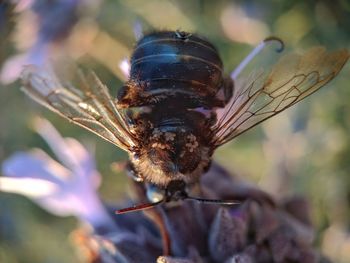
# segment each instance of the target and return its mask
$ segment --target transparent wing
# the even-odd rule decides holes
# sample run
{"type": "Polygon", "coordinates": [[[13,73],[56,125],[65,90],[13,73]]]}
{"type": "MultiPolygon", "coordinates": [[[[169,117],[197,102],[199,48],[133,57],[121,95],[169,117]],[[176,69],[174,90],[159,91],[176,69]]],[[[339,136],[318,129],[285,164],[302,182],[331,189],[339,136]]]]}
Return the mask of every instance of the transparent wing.
{"type": "Polygon", "coordinates": [[[340,50],[332,52],[328,52],[322,47],[315,47],[310,49],[302,55],[293,53],[285,55],[273,66],[271,70],[263,70],[255,71],[247,77],[239,76],[234,80],[235,84],[233,97],[225,107],[217,110],[218,120],[212,130],[214,134],[212,144],[215,147],[220,146],[263,121],[273,116],[298,102],[316,91],[334,78],[339,72],[349,58],[349,52],[346,50],[340,50]]]}
{"type": "Polygon", "coordinates": [[[77,72],[80,84],[75,87],[70,83],[64,84],[58,79],[52,70],[45,70],[32,65],[26,67],[22,75],[23,86],[22,87],[23,91],[35,100],[46,107],[76,124],[89,130],[106,140],[127,151],[129,151],[138,144],[135,135],[131,133],[127,122],[124,115],[119,112],[112,99],[107,88],[99,79],[94,72],[89,72],[86,77],[81,71],[77,72]]]}

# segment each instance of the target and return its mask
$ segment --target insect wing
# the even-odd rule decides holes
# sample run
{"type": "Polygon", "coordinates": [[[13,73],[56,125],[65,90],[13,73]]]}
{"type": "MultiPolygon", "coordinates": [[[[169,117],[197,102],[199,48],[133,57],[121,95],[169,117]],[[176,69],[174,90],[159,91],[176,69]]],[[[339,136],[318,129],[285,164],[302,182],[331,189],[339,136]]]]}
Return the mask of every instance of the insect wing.
{"type": "Polygon", "coordinates": [[[273,116],[298,102],[316,91],[334,78],[339,72],[349,58],[349,52],[345,49],[332,52],[327,52],[324,47],[315,47],[310,49],[302,55],[293,53],[285,55],[269,70],[264,69],[253,71],[247,78],[241,73],[234,81],[235,84],[233,97],[225,107],[217,110],[217,121],[212,130],[214,134],[212,144],[217,147],[227,142],[263,121],[273,116]]]}
{"type": "Polygon", "coordinates": [[[136,146],[136,137],[131,133],[124,115],[120,113],[113,102],[106,86],[102,84],[94,72],[90,72],[86,77],[81,71],[77,73],[80,81],[78,88],[69,83],[63,85],[52,70],[45,70],[32,65],[26,67],[22,75],[23,86],[22,87],[23,91],[35,100],[46,107],[76,124],[85,128],[93,132],[104,139],[127,151],[136,146]]]}

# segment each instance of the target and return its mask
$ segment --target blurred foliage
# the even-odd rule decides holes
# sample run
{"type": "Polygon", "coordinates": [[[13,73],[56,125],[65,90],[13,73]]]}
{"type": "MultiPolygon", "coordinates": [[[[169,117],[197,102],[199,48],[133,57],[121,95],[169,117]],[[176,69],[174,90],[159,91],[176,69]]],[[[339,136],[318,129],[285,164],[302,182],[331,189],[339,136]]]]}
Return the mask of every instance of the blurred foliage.
{"type": "MultiPolygon", "coordinates": [[[[123,84],[119,78],[118,63],[129,55],[135,42],[133,30],[135,23],[140,23],[146,32],[161,29],[179,29],[197,32],[208,38],[218,49],[223,59],[226,70],[230,72],[252,48],[257,34],[275,35],[283,39],[289,49],[300,49],[320,44],[332,48],[350,48],[350,4],[348,0],[332,1],[328,0],[310,1],[276,1],[211,1],[207,0],[177,1],[104,0],[100,6],[96,16],[78,23],[66,48],[77,53],[80,63],[95,69],[100,77],[111,89],[113,94],[123,84]],[[82,53],[79,49],[89,42],[87,53],[82,53]]],[[[337,78],[326,87],[290,110],[275,117],[218,150],[214,157],[225,166],[259,185],[265,190],[280,198],[287,195],[300,194],[308,196],[313,208],[313,218],[318,234],[317,244],[325,255],[337,262],[350,262],[350,175],[350,115],[349,62],[337,78]]],[[[14,84],[0,87],[0,140],[0,162],[15,152],[39,147],[49,152],[48,146],[29,128],[32,117],[38,114],[51,120],[64,136],[74,137],[94,148],[99,168],[104,177],[100,195],[107,201],[115,203],[128,193],[124,174],[111,169],[111,163],[126,160],[126,154],[110,144],[56,116],[34,103],[19,91],[20,84],[17,80],[14,84]]],[[[76,224],[72,219],[55,218],[21,197],[0,193],[0,262],[13,263],[22,262],[78,262],[69,244],[69,234],[76,224]]],[[[5,1],[0,6],[0,66],[8,57],[17,53],[14,26],[18,15],[12,12],[13,6],[5,1]]]]}

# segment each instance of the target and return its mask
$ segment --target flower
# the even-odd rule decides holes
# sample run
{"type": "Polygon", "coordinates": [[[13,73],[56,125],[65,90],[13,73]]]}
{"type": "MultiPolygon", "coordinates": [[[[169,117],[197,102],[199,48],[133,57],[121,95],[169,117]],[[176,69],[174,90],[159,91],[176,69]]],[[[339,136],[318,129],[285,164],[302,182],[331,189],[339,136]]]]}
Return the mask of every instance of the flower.
{"type": "MultiPolygon", "coordinates": [[[[20,75],[25,65],[34,65],[41,66],[47,63],[53,55],[54,48],[58,46],[62,47],[82,14],[82,10],[86,11],[92,7],[97,5],[100,1],[82,0],[56,0],[52,1],[46,0],[42,1],[34,0],[19,0],[14,11],[20,14],[17,18],[17,31],[15,37],[19,49],[24,51],[7,59],[4,64],[0,72],[0,81],[4,84],[9,84],[15,81],[20,75]]],[[[62,55],[62,48],[57,51],[62,55]]]]}
{"type": "MultiPolygon", "coordinates": [[[[230,174],[217,164],[213,164],[209,172],[203,176],[201,187],[202,195],[207,198],[224,199],[242,199],[242,205],[231,207],[222,207],[215,205],[191,201],[185,201],[178,203],[167,203],[152,209],[146,210],[142,213],[134,213],[117,216],[118,226],[124,229],[124,233],[116,232],[108,236],[100,237],[92,236],[80,231],[78,245],[93,254],[99,255],[99,261],[87,261],[91,262],[114,262],[201,263],[208,263],[295,262],[329,262],[313,248],[314,232],[311,224],[307,202],[303,198],[295,197],[276,201],[268,194],[230,174]],[[81,242],[83,235],[85,242],[81,242]],[[125,228],[127,220],[129,224],[125,228]]],[[[134,182],[134,189],[140,202],[146,201],[145,190],[142,184],[134,182]]]]}
{"type": "Polygon", "coordinates": [[[20,152],[16,153],[8,159],[3,162],[2,171],[4,176],[0,178],[0,191],[16,193],[26,196],[51,213],[60,216],[76,216],[82,222],[90,224],[95,230],[101,228],[111,231],[116,229],[115,225],[98,196],[97,189],[100,184],[100,175],[96,169],[93,156],[87,149],[76,140],[71,138],[63,138],[47,120],[41,119],[37,119],[34,125],[36,130],[47,142],[56,156],[60,163],[54,160],[42,150],[38,149],[34,149],[29,152],[20,152]]]}

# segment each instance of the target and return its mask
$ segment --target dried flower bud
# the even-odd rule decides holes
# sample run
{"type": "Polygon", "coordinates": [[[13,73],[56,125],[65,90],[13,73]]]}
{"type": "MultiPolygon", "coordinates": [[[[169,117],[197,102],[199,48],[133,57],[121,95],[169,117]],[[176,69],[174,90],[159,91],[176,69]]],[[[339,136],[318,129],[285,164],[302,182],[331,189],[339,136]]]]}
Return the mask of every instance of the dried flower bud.
{"type": "Polygon", "coordinates": [[[157,259],[157,263],[197,263],[189,259],[181,258],[176,258],[165,256],[167,257],[162,256],[157,259]]]}
{"type": "Polygon", "coordinates": [[[226,263],[253,263],[255,262],[253,258],[250,256],[246,254],[237,254],[239,255],[235,255],[230,258],[229,259],[224,262],[226,263]]]}
{"type": "Polygon", "coordinates": [[[201,205],[196,203],[187,202],[177,206],[165,208],[163,215],[164,216],[165,224],[169,234],[171,240],[172,250],[176,255],[181,256],[186,256],[188,253],[188,247],[193,246],[197,248],[200,253],[205,253],[207,250],[207,232],[208,228],[202,220],[201,205]]]}
{"type": "MultiPolygon", "coordinates": [[[[238,206],[220,208],[220,206],[192,202],[168,203],[153,209],[148,210],[144,214],[140,213],[128,214],[115,217],[116,225],[125,232],[108,235],[98,237],[114,247],[113,262],[143,262],[186,263],[238,263],[295,262],[327,262],[311,247],[314,236],[313,230],[307,219],[308,211],[307,206],[302,206],[302,214],[298,214],[298,210],[290,204],[297,203],[303,204],[303,200],[299,198],[293,198],[283,202],[281,206],[266,193],[231,176],[215,163],[208,173],[203,176],[201,195],[206,198],[221,198],[225,196],[242,198],[242,204],[238,206]],[[159,228],[158,232],[155,226],[159,228]]],[[[134,183],[135,193],[143,203],[146,199],[146,191],[142,183],[134,183]]],[[[101,246],[100,250],[106,253],[107,249],[101,246]]]]}
{"type": "Polygon", "coordinates": [[[294,197],[286,199],[282,201],[282,206],[288,213],[292,215],[301,222],[309,226],[311,226],[312,225],[310,215],[310,209],[309,204],[306,199],[299,196],[294,197]]]}
{"type": "Polygon", "coordinates": [[[241,251],[245,244],[247,235],[246,230],[247,228],[245,222],[241,219],[235,216],[231,216],[228,210],[221,208],[218,212],[214,220],[210,229],[209,236],[209,247],[211,255],[214,260],[218,262],[224,262],[228,257],[237,252],[241,251]]]}

